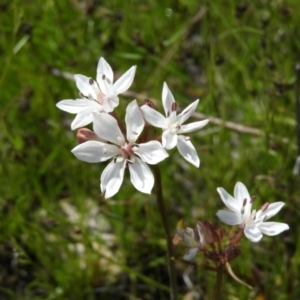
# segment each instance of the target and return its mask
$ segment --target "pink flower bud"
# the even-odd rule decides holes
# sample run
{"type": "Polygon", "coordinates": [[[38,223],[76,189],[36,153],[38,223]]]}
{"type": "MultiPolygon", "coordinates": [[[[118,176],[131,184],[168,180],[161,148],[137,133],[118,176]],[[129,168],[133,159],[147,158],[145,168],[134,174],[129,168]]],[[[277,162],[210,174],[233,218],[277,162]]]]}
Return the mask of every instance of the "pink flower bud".
{"type": "Polygon", "coordinates": [[[96,141],[105,142],[105,141],[97,136],[94,132],[87,128],[79,128],[77,132],[77,139],[79,143],[83,143],[87,141],[95,140],[96,141]]]}

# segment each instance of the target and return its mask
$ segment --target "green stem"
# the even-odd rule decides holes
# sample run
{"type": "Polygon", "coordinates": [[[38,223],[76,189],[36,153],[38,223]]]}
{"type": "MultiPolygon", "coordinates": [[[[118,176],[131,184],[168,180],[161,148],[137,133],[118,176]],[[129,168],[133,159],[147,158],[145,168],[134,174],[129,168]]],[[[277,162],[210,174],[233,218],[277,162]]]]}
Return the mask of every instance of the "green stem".
{"type": "Polygon", "coordinates": [[[224,265],[222,264],[219,266],[218,266],[216,270],[217,274],[216,278],[215,295],[215,300],[221,300],[222,283],[223,273],[224,269],[224,265]]]}
{"type": "Polygon", "coordinates": [[[175,268],[175,262],[173,256],[173,249],[172,238],[168,221],[168,215],[166,211],[163,195],[162,186],[161,175],[159,167],[155,164],[152,168],[154,172],[156,189],[155,190],[156,193],[158,210],[159,210],[163,225],[166,237],[167,243],[167,260],[171,291],[170,298],[172,300],[177,300],[177,288],[175,268]]]}

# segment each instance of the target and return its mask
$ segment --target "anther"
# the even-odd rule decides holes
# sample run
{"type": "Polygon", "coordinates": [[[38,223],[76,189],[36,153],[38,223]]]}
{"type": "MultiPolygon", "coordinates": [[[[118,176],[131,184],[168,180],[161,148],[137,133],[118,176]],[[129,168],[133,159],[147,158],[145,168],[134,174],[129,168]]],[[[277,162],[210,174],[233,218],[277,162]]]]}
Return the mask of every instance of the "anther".
{"type": "Polygon", "coordinates": [[[268,209],[269,205],[269,203],[267,202],[262,206],[261,211],[264,212],[268,209]]]}
{"type": "Polygon", "coordinates": [[[256,196],[252,196],[250,200],[251,205],[252,204],[256,198],[256,196]]]}
{"type": "Polygon", "coordinates": [[[102,80],[105,80],[106,77],[104,73],[102,76],[102,80]]]}
{"type": "Polygon", "coordinates": [[[89,84],[92,85],[94,84],[94,80],[91,78],[89,78],[89,84]]]}
{"type": "Polygon", "coordinates": [[[171,110],[172,112],[177,111],[177,102],[172,102],[171,106],[171,110]]]}
{"type": "Polygon", "coordinates": [[[247,203],[247,199],[245,198],[243,201],[243,207],[245,207],[247,203]]]}

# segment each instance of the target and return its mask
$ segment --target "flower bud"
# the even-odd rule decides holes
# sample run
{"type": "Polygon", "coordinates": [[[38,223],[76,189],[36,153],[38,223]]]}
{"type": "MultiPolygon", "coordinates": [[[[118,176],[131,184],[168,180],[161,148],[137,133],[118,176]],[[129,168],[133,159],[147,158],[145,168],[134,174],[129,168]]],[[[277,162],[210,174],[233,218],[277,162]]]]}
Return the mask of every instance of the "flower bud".
{"type": "Polygon", "coordinates": [[[105,141],[97,136],[94,132],[87,128],[79,128],[77,132],[77,139],[79,143],[83,143],[87,141],[95,140],[96,141],[105,142],[105,141]]]}

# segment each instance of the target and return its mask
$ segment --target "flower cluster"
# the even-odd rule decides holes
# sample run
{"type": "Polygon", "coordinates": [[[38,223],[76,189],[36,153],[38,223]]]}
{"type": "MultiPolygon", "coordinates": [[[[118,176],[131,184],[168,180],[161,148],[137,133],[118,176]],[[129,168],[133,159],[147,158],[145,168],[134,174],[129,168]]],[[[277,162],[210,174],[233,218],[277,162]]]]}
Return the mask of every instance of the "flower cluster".
{"type": "Polygon", "coordinates": [[[63,100],[57,103],[57,107],[69,113],[77,114],[71,125],[71,129],[79,129],[77,137],[80,144],[71,151],[80,160],[90,163],[97,163],[112,159],[103,172],[100,179],[100,188],[105,198],[111,197],[118,192],[123,181],[125,169],[129,169],[131,182],[136,189],[144,193],[151,193],[154,183],[154,177],[147,164],[154,165],[168,157],[167,151],[177,146],[179,152],[186,160],[198,168],[200,161],[196,151],[188,136],[181,135],[200,129],[205,126],[209,120],[200,121],[186,125],[182,124],[190,117],[197,107],[199,101],[198,99],[177,115],[177,105],[171,92],[165,82],[163,88],[162,99],[166,117],[163,117],[158,111],[145,104],[140,107],[135,99],[127,106],[125,119],[126,129],[115,113],[112,113],[119,103],[118,95],[128,90],[132,83],[136,72],[136,65],[132,67],[114,83],[113,71],[108,63],[101,57],[98,63],[96,81],[83,75],[75,75],[76,84],[80,92],[80,99],[72,100],[63,100]],[[139,142],[146,123],[163,129],[162,136],[154,140],[148,140],[146,135],[143,136],[143,143],[139,142]],[[93,122],[93,132],[86,128],[81,128],[93,122]]]}

